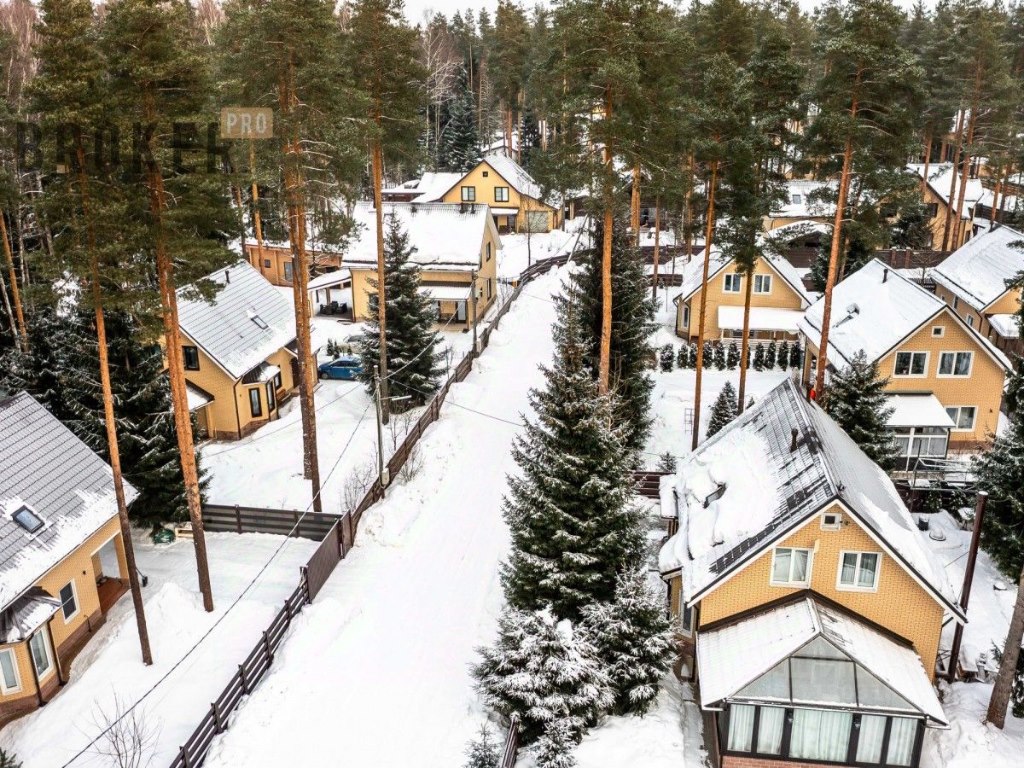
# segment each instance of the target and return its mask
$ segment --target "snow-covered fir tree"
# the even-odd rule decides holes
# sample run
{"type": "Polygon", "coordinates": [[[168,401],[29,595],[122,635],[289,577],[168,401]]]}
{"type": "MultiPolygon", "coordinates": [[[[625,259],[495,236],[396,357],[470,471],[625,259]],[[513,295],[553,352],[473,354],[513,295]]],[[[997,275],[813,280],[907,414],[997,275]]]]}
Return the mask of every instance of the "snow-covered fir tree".
{"type": "Polygon", "coordinates": [[[75,346],[81,334],[76,313],[62,313],[47,304],[36,307],[27,324],[30,349],[25,353],[18,345],[7,349],[0,358],[0,389],[10,393],[26,391],[38,400],[59,420],[66,421],[69,417],[65,391],[69,370],[68,353],[75,346]]]}
{"type": "Polygon", "coordinates": [[[666,344],[660,349],[659,361],[660,367],[663,372],[670,372],[672,371],[675,359],[675,353],[671,344],[666,344]]]}
{"type": "MultiPolygon", "coordinates": [[[[614,423],[620,426],[625,447],[634,452],[642,450],[651,429],[650,402],[654,383],[647,367],[654,351],[649,339],[655,329],[654,318],[655,309],[642,257],[629,236],[625,222],[617,221],[613,229],[612,276],[612,325],[610,362],[611,378],[610,387],[615,392],[614,423]]],[[[596,379],[600,349],[600,335],[602,315],[601,254],[598,249],[583,259],[583,268],[573,275],[574,292],[588,348],[587,359],[596,379]]],[[[603,228],[599,222],[592,233],[593,242],[602,242],[603,228]]]]}
{"type": "MultiPolygon", "coordinates": [[[[436,313],[429,299],[419,293],[420,268],[410,260],[416,249],[410,245],[408,235],[395,217],[388,216],[386,223],[384,254],[385,261],[386,337],[389,392],[396,399],[392,401],[392,411],[399,412],[426,403],[437,389],[443,370],[437,348],[440,338],[434,327],[436,313]]],[[[369,319],[366,323],[362,353],[362,379],[372,397],[374,390],[374,368],[379,362],[380,335],[377,311],[378,294],[372,292],[369,301],[369,319]]],[[[377,280],[372,279],[368,281],[375,289],[377,280]]]]}
{"type": "Polygon", "coordinates": [[[790,346],[788,341],[784,340],[779,345],[777,354],[776,367],[780,370],[785,370],[789,367],[790,353],[790,346]]]}
{"type": "Polygon", "coordinates": [[[657,467],[657,470],[661,472],[674,473],[677,468],[677,459],[671,452],[667,451],[660,455],[657,467]]]}
{"type": "MultiPolygon", "coordinates": [[[[708,369],[712,367],[714,360],[714,351],[712,343],[710,341],[706,341],[703,346],[703,368],[708,369]]],[[[696,362],[694,367],[696,368],[696,362]]]]}
{"type": "Polygon", "coordinates": [[[721,342],[714,342],[712,345],[712,350],[713,364],[716,369],[720,371],[726,369],[726,354],[724,346],[721,342]]]}
{"type": "Polygon", "coordinates": [[[466,752],[466,761],[463,768],[498,768],[500,758],[499,749],[488,726],[484,723],[481,727],[477,737],[469,745],[466,752]]]}
{"type": "Polygon", "coordinates": [[[660,682],[667,669],[667,661],[672,651],[672,641],[662,599],[654,594],[648,584],[646,571],[639,569],[620,576],[613,601],[609,603],[596,603],[585,608],[582,629],[595,648],[609,677],[615,696],[613,711],[617,714],[645,714],[656,700],[660,682]]]}
{"type": "Polygon", "coordinates": [[[753,368],[757,371],[763,371],[765,368],[765,346],[761,343],[754,344],[753,359],[753,368]]]}
{"type": "Polygon", "coordinates": [[[770,370],[776,367],[778,349],[776,342],[772,339],[765,348],[764,366],[766,370],[770,370]]]}
{"type": "Polygon", "coordinates": [[[735,370],[739,363],[740,357],[740,349],[734,340],[728,345],[726,353],[726,365],[729,370],[735,370]]]}
{"type": "Polygon", "coordinates": [[[485,704],[505,718],[517,715],[520,720],[522,744],[534,743],[553,723],[561,723],[571,744],[577,744],[587,729],[609,710],[614,700],[608,676],[590,643],[567,619],[559,620],[550,609],[523,611],[508,606],[499,618],[498,638],[494,646],[480,649],[481,661],[472,669],[485,704]]]}
{"type": "MultiPolygon", "coordinates": [[[[438,170],[462,173],[468,172],[479,162],[482,156],[477,128],[475,100],[472,90],[463,85],[457,95],[447,105],[448,118],[438,139],[438,170]]],[[[466,80],[466,75],[464,71],[460,79],[463,84],[466,80]]]]}
{"type": "Polygon", "coordinates": [[[798,341],[794,341],[790,347],[789,364],[789,368],[798,368],[802,367],[804,353],[798,341]]]}
{"type": "Polygon", "coordinates": [[[684,344],[678,348],[676,362],[676,367],[680,369],[685,369],[689,367],[689,350],[688,345],[684,344]]]}
{"type": "Polygon", "coordinates": [[[537,742],[534,749],[537,768],[575,768],[577,762],[573,753],[575,744],[569,725],[560,719],[547,725],[537,742]]]}
{"type": "Polygon", "coordinates": [[[889,379],[880,378],[877,363],[869,362],[864,352],[859,350],[847,367],[837,372],[832,378],[824,404],[825,410],[847,433],[871,459],[888,471],[895,466],[897,450],[886,423],[893,410],[887,406],[888,396],[885,390],[889,379]]]}
{"type": "Polygon", "coordinates": [[[587,351],[573,300],[561,302],[562,316],[556,329],[557,349],[552,367],[544,369],[545,388],[532,390],[529,397],[537,416],[515,440],[512,453],[521,473],[511,477],[503,511],[511,532],[512,552],[502,574],[507,601],[517,608],[534,611],[549,605],[560,618],[578,619],[583,607],[593,602],[612,600],[618,574],[638,566],[644,548],[639,509],[632,501],[634,487],[630,472],[631,454],[625,450],[622,435],[615,427],[611,396],[600,396],[590,369],[584,361],[587,351]]]}
{"type": "Polygon", "coordinates": [[[726,382],[713,405],[707,427],[706,437],[710,438],[722,429],[736,417],[738,409],[736,392],[731,383],[726,382]]]}

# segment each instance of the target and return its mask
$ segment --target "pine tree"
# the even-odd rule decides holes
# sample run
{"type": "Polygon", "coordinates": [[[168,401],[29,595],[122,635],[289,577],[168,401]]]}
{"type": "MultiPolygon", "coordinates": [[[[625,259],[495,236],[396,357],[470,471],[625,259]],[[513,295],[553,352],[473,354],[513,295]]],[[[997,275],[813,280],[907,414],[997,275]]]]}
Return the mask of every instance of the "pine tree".
{"type": "Polygon", "coordinates": [[[658,472],[675,473],[677,466],[677,458],[669,451],[667,451],[660,455],[657,467],[658,472]]]}
{"type": "Polygon", "coordinates": [[[614,700],[608,675],[603,669],[594,648],[569,620],[559,620],[550,609],[524,611],[508,607],[499,618],[498,638],[494,647],[480,649],[481,661],[472,669],[484,702],[503,717],[519,716],[521,743],[534,743],[553,723],[560,723],[567,729],[569,742],[576,745],[588,728],[612,706],[614,700]]]}
{"type": "MultiPolygon", "coordinates": [[[[437,348],[440,338],[434,327],[436,313],[429,299],[419,293],[420,268],[410,260],[415,251],[396,217],[390,216],[386,222],[385,259],[385,298],[389,320],[386,330],[387,357],[390,385],[396,397],[409,397],[394,402],[393,409],[399,411],[424,404],[437,389],[443,370],[437,348]]],[[[371,397],[377,384],[374,370],[380,359],[380,337],[376,307],[379,298],[376,292],[370,295],[370,316],[362,352],[362,378],[371,397]]],[[[371,287],[376,288],[376,280],[370,280],[371,287]]]]}
{"type": "Polygon", "coordinates": [[[724,345],[719,341],[717,341],[712,343],[712,360],[715,368],[720,371],[726,369],[726,355],[724,345]]]}
{"type": "Polygon", "coordinates": [[[779,370],[785,371],[789,367],[790,353],[790,345],[788,341],[784,340],[779,344],[778,348],[776,364],[779,370]]]}
{"type": "Polygon", "coordinates": [[[880,378],[877,363],[868,361],[864,351],[859,351],[847,366],[833,377],[828,396],[824,400],[825,410],[847,433],[873,461],[887,471],[894,468],[896,461],[896,448],[886,422],[893,411],[888,405],[888,396],[885,390],[889,379],[880,378]]]}
{"type": "Polygon", "coordinates": [[[776,366],[778,349],[775,340],[771,340],[766,347],[764,357],[764,369],[771,370],[776,366]]]}
{"type": "Polygon", "coordinates": [[[501,573],[507,601],[516,608],[535,611],[550,604],[556,616],[577,620],[584,605],[612,599],[618,574],[638,565],[643,547],[638,508],[632,504],[633,484],[630,471],[631,456],[624,448],[621,434],[613,426],[611,398],[599,395],[590,370],[584,364],[585,350],[572,296],[562,303],[563,316],[556,331],[557,349],[553,366],[544,370],[545,388],[531,391],[530,399],[538,417],[516,438],[512,452],[522,475],[510,478],[510,490],[504,501],[504,515],[511,531],[512,553],[501,573]]]}
{"type": "Polygon", "coordinates": [[[712,407],[705,437],[710,438],[731,422],[737,416],[737,403],[735,390],[730,382],[726,382],[724,386],[712,407]]]}
{"type": "Polygon", "coordinates": [[[615,695],[613,711],[617,714],[645,714],[656,700],[661,680],[667,670],[667,662],[672,650],[672,642],[662,600],[652,593],[643,569],[621,575],[618,581],[614,600],[610,603],[596,603],[586,608],[581,629],[594,646],[608,676],[615,695]]]}
{"type": "Polygon", "coordinates": [[[675,358],[675,353],[672,344],[665,344],[660,351],[659,360],[660,367],[663,372],[670,372],[672,371],[675,358]]]}
{"type": "MultiPolygon", "coordinates": [[[[612,286],[612,331],[610,343],[611,367],[611,388],[615,395],[614,408],[614,423],[622,429],[625,447],[632,452],[642,451],[650,431],[650,400],[654,382],[649,374],[648,363],[654,352],[650,340],[655,329],[654,318],[655,309],[648,293],[648,280],[639,251],[632,243],[623,225],[617,227],[613,235],[612,286]]],[[[592,364],[599,359],[603,318],[602,265],[599,252],[582,258],[583,267],[573,274],[573,296],[578,305],[577,312],[586,334],[587,358],[597,378],[598,366],[592,364]]],[[[593,242],[600,242],[603,236],[603,225],[599,223],[594,227],[593,242]]]]}
{"type": "Polygon", "coordinates": [[[535,747],[537,768],[574,768],[578,764],[573,754],[574,742],[570,726],[566,722],[559,720],[553,722],[546,726],[535,747]]]}
{"type": "Polygon", "coordinates": [[[471,742],[466,753],[467,760],[462,768],[498,768],[500,759],[499,746],[494,742],[490,727],[485,724],[480,727],[479,736],[471,742]]]}
{"type": "Polygon", "coordinates": [[[762,342],[755,345],[753,356],[753,366],[756,371],[763,371],[765,368],[765,360],[766,356],[765,351],[765,346],[762,342]]]}
{"type": "Polygon", "coordinates": [[[735,370],[740,360],[740,352],[735,341],[729,343],[727,350],[726,365],[729,370],[735,370]]]}

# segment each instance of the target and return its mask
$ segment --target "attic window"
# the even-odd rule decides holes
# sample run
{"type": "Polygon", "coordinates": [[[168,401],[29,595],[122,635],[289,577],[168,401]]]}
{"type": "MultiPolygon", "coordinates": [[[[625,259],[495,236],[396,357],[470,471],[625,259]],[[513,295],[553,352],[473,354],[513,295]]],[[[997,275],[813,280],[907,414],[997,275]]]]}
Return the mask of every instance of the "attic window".
{"type": "Polygon", "coordinates": [[[483,171],[482,172],[482,176],[486,178],[489,176],[489,172],[485,170],[483,171]]]}
{"type": "Polygon", "coordinates": [[[13,521],[30,534],[34,534],[43,528],[45,522],[37,515],[28,506],[22,505],[13,513],[12,517],[13,521]]]}
{"type": "Polygon", "coordinates": [[[722,498],[726,490],[726,484],[722,483],[719,483],[717,489],[708,496],[704,501],[703,506],[705,509],[712,503],[722,498]]]}
{"type": "Polygon", "coordinates": [[[944,337],[944,326],[934,326],[931,330],[932,337],[944,337]]]}
{"type": "Polygon", "coordinates": [[[841,529],[842,520],[841,515],[834,513],[827,513],[822,516],[821,523],[821,530],[831,530],[833,531],[841,529]]]}
{"type": "Polygon", "coordinates": [[[252,314],[250,318],[254,324],[256,324],[260,329],[267,330],[269,327],[267,323],[257,314],[252,314]]]}

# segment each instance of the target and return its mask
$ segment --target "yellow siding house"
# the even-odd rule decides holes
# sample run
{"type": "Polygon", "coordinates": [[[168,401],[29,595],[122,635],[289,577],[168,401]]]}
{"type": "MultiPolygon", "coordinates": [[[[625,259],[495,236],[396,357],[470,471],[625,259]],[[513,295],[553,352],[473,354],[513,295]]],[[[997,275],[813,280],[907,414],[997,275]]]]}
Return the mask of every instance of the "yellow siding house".
{"type": "Polygon", "coordinates": [[[918,766],[927,729],[949,724],[934,689],[943,621],[965,621],[942,566],[929,549],[889,478],[793,381],[788,379],[701,447],[662,485],[662,512],[673,533],[660,552],[659,569],[669,588],[670,608],[683,652],[685,672],[697,678],[714,764],[727,768],[767,768],[777,764],[918,766]]]}
{"type": "MultiPolygon", "coordinates": [[[[951,163],[934,163],[929,165],[926,177],[924,164],[909,164],[908,169],[924,182],[922,194],[922,199],[926,209],[926,216],[932,235],[931,249],[941,250],[946,229],[946,219],[951,207],[955,209],[960,187],[959,175],[951,163]],[[950,204],[950,195],[951,183],[956,188],[950,204]]],[[[947,249],[954,250],[962,245],[972,234],[974,207],[985,191],[980,180],[968,178],[965,193],[959,242],[952,242],[953,231],[947,244],[947,249]]],[[[955,224],[956,213],[954,209],[950,222],[951,226],[955,224]]]]}
{"type": "Polygon", "coordinates": [[[179,291],[179,318],[182,335],[185,374],[189,386],[190,408],[196,416],[200,432],[216,439],[237,439],[251,433],[264,424],[277,418],[280,404],[289,397],[297,385],[294,344],[296,335],[293,307],[281,290],[273,286],[250,264],[243,261],[203,278],[218,285],[212,301],[191,297],[186,288],[179,291]]]}
{"type": "MultiPolygon", "coordinates": [[[[29,395],[24,393],[0,400],[0,511],[0,725],[48,702],[69,681],[73,659],[103,622],[111,607],[127,590],[127,572],[110,467],[29,395]]],[[[135,499],[136,491],[126,483],[128,501],[135,499]]]]}
{"type": "MultiPolygon", "coordinates": [[[[877,361],[880,375],[887,378],[895,420],[889,421],[908,460],[919,457],[945,457],[947,448],[974,449],[989,444],[998,424],[1006,374],[1011,368],[1006,356],[940,298],[875,259],[836,285],[833,295],[828,358],[829,372],[844,367],[862,350],[869,361],[877,361]]],[[[808,386],[815,377],[824,303],[822,299],[808,309],[800,326],[806,349],[803,379],[808,386]]]]}

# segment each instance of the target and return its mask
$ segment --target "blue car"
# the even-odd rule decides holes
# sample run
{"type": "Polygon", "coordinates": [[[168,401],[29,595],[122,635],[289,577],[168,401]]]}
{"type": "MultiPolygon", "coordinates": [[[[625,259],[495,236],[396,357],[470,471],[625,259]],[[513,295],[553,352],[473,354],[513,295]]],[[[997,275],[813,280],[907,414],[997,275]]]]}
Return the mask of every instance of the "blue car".
{"type": "Polygon", "coordinates": [[[362,372],[362,365],[358,358],[350,356],[342,356],[334,360],[320,364],[318,367],[319,378],[324,379],[346,380],[348,381],[355,380],[362,372]]]}

